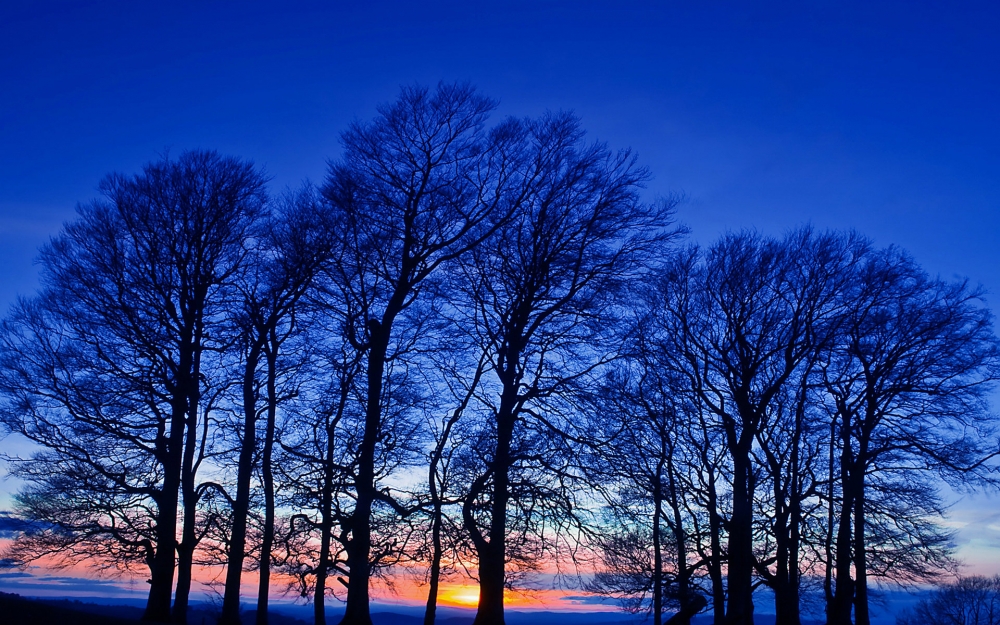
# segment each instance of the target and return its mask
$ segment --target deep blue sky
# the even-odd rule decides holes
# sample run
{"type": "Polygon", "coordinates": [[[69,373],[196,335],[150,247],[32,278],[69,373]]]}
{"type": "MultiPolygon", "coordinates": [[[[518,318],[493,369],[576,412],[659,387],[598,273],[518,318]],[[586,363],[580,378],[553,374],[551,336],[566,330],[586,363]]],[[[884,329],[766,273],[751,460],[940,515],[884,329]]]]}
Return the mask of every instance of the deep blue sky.
{"type": "MultiPolygon", "coordinates": [[[[403,83],[469,80],[502,102],[499,114],[530,115],[549,109],[573,109],[592,135],[617,147],[632,146],[654,175],[649,196],[680,192],[688,198],[679,215],[701,242],[725,230],[752,226],[773,234],[807,221],[821,227],[856,228],[883,244],[900,244],[934,273],[968,278],[991,289],[993,306],[1000,307],[1000,12],[997,3],[799,1],[786,3],[532,1],[528,2],[276,2],[46,2],[42,0],[1,0],[0,5],[0,307],[35,288],[34,253],[112,169],[130,173],[165,150],[210,147],[264,164],[277,188],[323,178],[326,160],[338,154],[338,133],[351,119],[371,117],[377,104],[394,98],[403,83]]],[[[973,509],[986,548],[1000,536],[1000,516],[993,505],[973,509]]]]}
{"type": "Polygon", "coordinates": [[[323,177],[326,159],[338,154],[338,133],[352,118],[370,118],[377,103],[392,99],[402,83],[468,79],[502,102],[501,114],[535,114],[547,109],[575,109],[594,138],[635,149],[654,175],[649,194],[684,193],[689,199],[680,212],[698,240],[709,240],[724,229],[753,226],[772,233],[808,221],[822,227],[857,228],[881,242],[903,245],[935,273],[966,276],[1000,293],[1000,253],[995,243],[1000,226],[1000,12],[990,3],[950,3],[806,1],[757,5],[712,2],[468,2],[287,3],[219,2],[57,2],[5,0],[0,4],[0,306],[34,287],[34,250],[71,215],[76,202],[93,197],[98,179],[111,170],[131,172],[166,149],[213,148],[265,164],[277,188],[323,177]]]}

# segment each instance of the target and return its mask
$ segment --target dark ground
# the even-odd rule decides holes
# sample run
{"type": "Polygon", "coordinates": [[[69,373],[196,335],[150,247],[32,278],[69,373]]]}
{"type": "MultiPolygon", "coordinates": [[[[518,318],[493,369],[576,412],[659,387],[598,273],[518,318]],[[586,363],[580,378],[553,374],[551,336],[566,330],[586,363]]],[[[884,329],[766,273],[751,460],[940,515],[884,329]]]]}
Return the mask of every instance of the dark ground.
{"type": "MultiPolygon", "coordinates": [[[[142,614],[142,609],[134,606],[97,604],[65,599],[32,599],[13,594],[0,592],[0,622],[4,625],[136,625],[142,614]]],[[[559,625],[564,622],[576,625],[635,625],[644,621],[633,617],[611,614],[588,614],[572,615],[565,613],[539,613],[511,612],[507,621],[513,625],[559,625]]],[[[422,625],[422,617],[388,612],[374,612],[372,616],[374,625],[422,625]]],[[[188,620],[189,625],[215,625],[218,611],[211,607],[192,607],[188,620]]],[[[271,612],[268,619],[272,625],[311,625],[307,621],[277,612],[271,612]]],[[[473,621],[470,616],[442,618],[437,621],[442,625],[468,625],[473,621]]],[[[755,620],[757,625],[768,625],[773,622],[773,615],[760,614],[755,620]]],[[[243,612],[243,623],[254,623],[254,611],[243,612]]],[[[711,620],[703,615],[693,621],[699,625],[708,625],[711,620]]],[[[336,623],[336,616],[332,615],[332,622],[336,623]]]]}
{"type": "MultiPolygon", "coordinates": [[[[8,625],[132,625],[139,623],[143,610],[139,607],[119,605],[107,605],[82,602],[77,600],[35,599],[24,598],[19,595],[0,592],[0,623],[8,625]]],[[[188,625],[214,625],[218,616],[215,610],[194,608],[189,612],[188,625]]],[[[306,622],[278,613],[271,612],[269,620],[272,625],[310,625],[306,622]]],[[[246,612],[242,620],[247,623],[254,623],[254,612],[246,612]]],[[[397,622],[391,619],[378,624],[397,622]]]]}
{"type": "MultiPolygon", "coordinates": [[[[133,606],[89,603],[76,600],[27,598],[14,594],[0,592],[0,624],[10,625],[133,625],[139,622],[143,609],[133,606]]],[[[385,612],[372,612],[373,625],[422,625],[422,617],[385,612]]],[[[562,613],[539,614],[537,619],[528,617],[522,613],[511,613],[511,624],[527,625],[538,623],[553,625],[566,621],[567,615],[562,613]]],[[[217,612],[214,608],[193,607],[188,616],[188,625],[215,625],[217,612]]],[[[622,625],[636,622],[631,619],[623,620],[612,615],[583,615],[581,619],[572,619],[587,625],[622,625]]],[[[309,622],[277,612],[270,612],[269,621],[272,625],[310,625],[309,622]]],[[[438,618],[440,625],[469,625],[473,619],[469,617],[438,618]]],[[[244,623],[254,623],[254,611],[247,611],[242,614],[244,623]]],[[[335,615],[332,622],[336,622],[335,615]]]]}

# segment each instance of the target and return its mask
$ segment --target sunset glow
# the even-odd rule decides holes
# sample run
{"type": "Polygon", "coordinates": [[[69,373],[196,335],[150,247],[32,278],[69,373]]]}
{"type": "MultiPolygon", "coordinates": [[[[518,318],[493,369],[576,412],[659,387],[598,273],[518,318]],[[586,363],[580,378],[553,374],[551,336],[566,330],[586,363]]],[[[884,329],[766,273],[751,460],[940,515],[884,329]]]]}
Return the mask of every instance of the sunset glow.
{"type": "Polygon", "coordinates": [[[459,607],[474,607],[478,605],[479,597],[479,591],[478,587],[470,585],[462,585],[443,588],[440,595],[440,602],[445,605],[453,605],[459,607]]]}

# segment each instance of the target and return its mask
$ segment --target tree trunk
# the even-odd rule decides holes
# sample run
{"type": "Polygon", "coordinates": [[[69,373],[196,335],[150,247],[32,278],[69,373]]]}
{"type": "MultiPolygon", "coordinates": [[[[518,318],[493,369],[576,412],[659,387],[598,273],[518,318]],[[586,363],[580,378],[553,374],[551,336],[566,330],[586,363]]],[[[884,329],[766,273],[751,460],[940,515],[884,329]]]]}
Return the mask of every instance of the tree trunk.
{"type": "Polygon", "coordinates": [[[480,593],[477,613],[472,625],[504,625],[504,599],[503,594],[505,582],[504,562],[502,557],[498,557],[497,551],[491,544],[487,551],[480,554],[479,560],[480,593]]]}
{"type": "Polygon", "coordinates": [[[658,473],[654,478],[653,490],[654,504],[652,531],[652,536],[654,553],[653,570],[653,625],[662,625],[663,609],[663,569],[662,552],[660,536],[660,527],[662,511],[661,477],[658,473]]]}
{"type": "MultiPolygon", "coordinates": [[[[441,536],[442,514],[441,505],[435,488],[432,497],[435,501],[432,523],[432,555],[429,579],[429,586],[424,618],[424,625],[433,625],[435,620],[442,554],[441,536]]],[[[431,477],[433,483],[434,478],[433,473],[431,477]]]]}
{"type": "Polygon", "coordinates": [[[507,504],[508,472],[506,467],[498,468],[494,475],[494,485],[496,489],[503,489],[501,494],[497,494],[492,505],[490,539],[486,550],[479,553],[480,596],[476,615],[473,625],[504,625],[505,553],[506,506],[507,504]]]}
{"type": "Polygon", "coordinates": [[[246,536],[254,455],[256,450],[256,435],[257,413],[255,385],[261,347],[257,339],[247,354],[242,385],[242,392],[244,424],[243,438],[239,459],[236,495],[232,511],[233,522],[230,541],[224,594],[221,614],[219,620],[219,625],[239,625],[240,589],[246,546],[246,536]]]}
{"type": "Polygon", "coordinates": [[[826,606],[827,623],[832,623],[832,607],[834,603],[833,581],[834,561],[834,537],[835,513],[835,488],[834,484],[835,474],[836,419],[831,421],[830,436],[830,445],[828,459],[828,472],[827,476],[828,482],[827,524],[824,547],[825,555],[825,566],[823,587],[826,606]]]}
{"type": "Polygon", "coordinates": [[[183,497],[183,518],[182,539],[178,547],[178,567],[177,586],[174,601],[173,620],[177,623],[186,623],[189,604],[189,599],[192,576],[193,556],[197,543],[196,529],[198,497],[195,485],[195,456],[198,445],[198,436],[200,393],[200,369],[198,359],[195,358],[191,377],[188,382],[188,400],[185,441],[181,479],[181,490],[183,497]]]}
{"type": "Polygon", "coordinates": [[[441,536],[442,522],[442,493],[438,490],[437,470],[441,457],[443,447],[450,432],[450,427],[457,418],[458,411],[456,410],[455,416],[451,419],[442,432],[441,437],[433,452],[428,472],[428,483],[431,500],[433,505],[431,534],[432,548],[432,554],[429,575],[429,585],[424,618],[424,625],[433,625],[435,621],[442,554],[441,536]]]}
{"type": "Polygon", "coordinates": [[[203,333],[201,329],[202,321],[197,316],[192,320],[193,334],[190,341],[186,342],[190,347],[190,368],[181,369],[188,374],[181,387],[185,393],[186,405],[186,426],[181,477],[181,491],[183,499],[183,517],[182,538],[178,548],[178,565],[177,586],[174,599],[173,618],[174,622],[183,624],[187,622],[194,550],[197,544],[196,528],[198,497],[195,482],[197,468],[195,458],[198,442],[199,415],[201,395],[200,352],[203,333]]]}
{"type": "Polygon", "coordinates": [[[771,469],[774,475],[775,514],[776,570],[774,584],[776,616],[775,621],[776,625],[800,625],[798,570],[799,526],[801,519],[799,500],[801,489],[798,467],[798,439],[802,429],[801,415],[797,414],[796,423],[788,463],[788,475],[785,489],[781,487],[782,472],[780,465],[773,465],[771,469]]]}
{"type": "MultiPolygon", "coordinates": [[[[321,518],[320,533],[321,539],[320,554],[316,574],[316,585],[313,602],[315,625],[326,625],[325,602],[325,594],[329,573],[332,568],[330,553],[335,523],[333,508],[333,500],[335,489],[335,474],[334,459],[335,455],[334,438],[336,428],[344,413],[349,397],[353,375],[346,370],[340,384],[340,396],[336,413],[326,422],[326,443],[324,460],[320,510],[321,518]]],[[[261,622],[257,625],[267,625],[261,622]]]]}
{"type": "Polygon", "coordinates": [[[316,572],[316,584],[313,601],[314,625],[326,625],[325,604],[325,594],[330,566],[329,556],[331,544],[332,528],[332,469],[328,463],[325,471],[322,497],[321,524],[321,539],[319,559],[316,572]]]}
{"type": "MultiPolygon", "coordinates": [[[[169,436],[165,438],[161,431],[157,452],[162,455],[164,474],[163,490],[157,505],[158,510],[157,525],[157,548],[151,568],[150,591],[143,620],[168,623],[171,619],[171,600],[177,543],[177,518],[184,450],[185,417],[188,410],[188,397],[184,392],[186,385],[180,380],[172,400],[169,436]]],[[[192,361],[191,350],[181,349],[178,368],[182,371],[190,370],[192,361]]],[[[182,346],[188,343],[182,339],[182,346]]]]}
{"type": "MultiPolygon", "coordinates": [[[[723,581],[721,536],[723,531],[721,518],[718,512],[718,498],[715,486],[715,474],[713,469],[709,475],[708,486],[708,505],[711,553],[708,564],[712,587],[713,622],[721,624],[725,622],[726,593],[723,581]]],[[[707,458],[703,453],[702,457],[706,459],[705,465],[708,466],[707,458]]]]}
{"type": "Polygon", "coordinates": [[[458,421],[470,401],[483,373],[483,362],[479,363],[472,381],[464,398],[445,424],[431,457],[428,469],[428,483],[431,500],[434,506],[432,514],[432,557],[430,570],[428,596],[425,610],[424,625],[433,625],[436,616],[437,600],[439,588],[442,553],[441,535],[443,523],[443,501],[446,484],[444,478],[438,485],[438,470],[452,429],[458,421]]]}
{"type": "Polygon", "coordinates": [[[176,543],[176,516],[178,500],[177,494],[179,487],[178,481],[167,474],[164,480],[164,491],[157,501],[157,545],[150,567],[149,593],[142,620],[154,622],[170,622],[176,543]]]}
{"type": "MultiPolygon", "coordinates": [[[[667,461],[667,470],[670,499],[670,505],[673,518],[672,530],[676,552],[677,574],[676,582],[679,605],[679,611],[667,621],[667,625],[690,625],[691,618],[706,606],[707,602],[702,595],[691,593],[691,572],[688,565],[688,544],[681,507],[681,495],[679,486],[676,478],[677,474],[673,461],[674,450],[671,445],[667,461]]],[[[663,451],[666,455],[666,445],[663,451]]]]}
{"type": "Polygon", "coordinates": [[[371,539],[371,512],[375,497],[374,468],[375,449],[381,427],[381,397],[389,328],[375,320],[370,320],[368,324],[371,344],[369,348],[367,378],[368,389],[364,431],[358,457],[358,475],[356,483],[356,504],[350,520],[351,536],[347,549],[349,575],[345,613],[340,625],[371,625],[369,605],[369,590],[371,539]]]}
{"type": "MultiPolygon", "coordinates": [[[[865,498],[863,477],[858,480],[860,484],[854,501],[854,549],[855,583],[854,603],[855,617],[855,625],[870,625],[870,618],[867,585],[867,565],[865,539],[865,517],[864,506],[865,498]]],[[[863,475],[863,468],[857,470],[863,475]]]]}
{"type": "Polygon", "coordinates": [[[848,427],[844,424],[842,433],[841,470],[842,498],[838,522],[835,561],[835,583],[833,601],[828,607],[828,625],[851,625],[851,612],[854,593],[854,583],[851,577],[852,551],[852,522],[855,494],[855,467],[848,427]]]}
{"type": "Polygon", "coordinates": [[[177,583],[173,611],[173,622],[182,624],[186,623],[192,574],[193,554],[194,549],[188,540],[193,538],[194,529],[187,530],[189,515],[186,509],[184,515],[185,527],[182,540],[178,547],[178,567],[177,583]]]}
{"type": "MultiPolygon", "coordinates": [[[[790,625],[801,625],[801,610],[800,606],[801,596],[800,586],[801,582],[799,567],[799,552],[801,545],[801,502],[797,494],[793,499],[790,514],[790,527],[788,579],[788,589],[786,600],[785,612],[790,625]]],[[[795,475],[793,479],[797,480],[799,476],[795,475]]]]}
{"type": "Polygon", "coordinates": [[[774,592],[775,610],[775,625],[791,625],[788,619],[787,609],[788,597],[788,516],[780,483],[780,476],[775,476],[774,481],[775,509],[775,516],[773,536],[776,548],[775,563],[775,575],[766,581],[774,592]]]}
{"type": "MultiPolygon", "coordinates": [[[[325,594],[330,566],[330,552],[334,522],[332,517],[333,513],[332,504],[334,487],[333,446],[333,428],[328,425],[326,432],[327,437],[325,459],[321,497],[321,541],[319,559],[316,575],[316,585],[313,602],[314,614],[314,625],[326,625],[325,604],[325,594]]],[[[346,393],[346,387],[342,390],[341,411],[346,393]]]]}
{"type": "MultiPolygon", "coordinates": [[[[357,489],[356,507],[351,517],[351,537],[347,551],[348,558],[349,575],[345,613],[340,625],[371,625],[369,605],[369,592],[371,536],[370,522],[372,506],[374,498],[372,454],[362,450],[362,460],[359,470],[359,485],[357,489]]],[[[369,446],[374,449],[374,439],[369,446]]]]}
{"type": "MultiPolygon", "coordinates": [[[[505,625],[504,606],[506,539],[506,519],[509,496],[509,471],[511,463],[510,452],[515,418],[514,411],[517,395],[517,384],[506,380],[497,417],[497,445],[493,463],[494,498],[491,507],[489,542],[479,552],[480,598],[476,616],[473,625],[505,625]]],[[[508,357],[508,363],[517,362],[514,358],[508,357]]]]}
{"type": "Polygon", "coordinates": [[[777,572],[774,584],[776,616],[775,621],[776,625],[799,625],[801,621],[799,603],[800,599],[798,586],[797,571],[792,567],[797,567],[796,553],[792,549],[798,547],[793,545],[793,541],[790,536],[787,540],[787,546],[779,557],[783,559],[784,563],[777,572]]]}
{"type": "Polygon", "coordinates": [[[162,450],[158,449],[163,455],[164,478],[162,491],[157,498],[157,545],[153,560],[150,564],[150,588],[146,606],[142,620],[154,622],[169,622],[171,618],[171,604],[175,565],[177,518],[179,498],[182,441],[185,403],[175,401],[172,412],[169,439],[163,439],[162,450]]]}
{"type": "Polygon", "coordinates": [[[753,550],[752,537],[752,479],[749,457],[737,448],[734,452],[734,460],[733,508],[730,526],[728,550],[729,557],[727,578],[729,594],[725,624],[730,625],[752,625],[754,608],[752,594],[753,550]]]}
{"type": "Polygon", "coordinates": [[[193,555],[197,541],[195,526],[197,518],[197,496],[194,483],[193,456],[197,441],[191,442],[193,437],[190,431],[195,430],[193,422],[189,426],[188,444],[185,450],[184,473],[182,480],[183,508],[183,518],[182,539],[178,547],[178,566],[177,585],[174,602],[173,621],[181,624],[186,623],[192,577],[193,555]]]}
{"type": "Polygon", "coordinates": [[[276,418],[277,402],[276,379],[277,373],[276,369],[278,345],[272,328],[271,333],[271,348],[266,352],[267,368],[267,389],[268,403],[261,462],[263,488],[264,492],[265,508],[260,557],[258,594],[256,620],[256,625],[267,625],[268,619],[270,571],[272,547],[274,538],[275,508],[275,491],[272,461],[273,448],[276,431],[276,418]]]}

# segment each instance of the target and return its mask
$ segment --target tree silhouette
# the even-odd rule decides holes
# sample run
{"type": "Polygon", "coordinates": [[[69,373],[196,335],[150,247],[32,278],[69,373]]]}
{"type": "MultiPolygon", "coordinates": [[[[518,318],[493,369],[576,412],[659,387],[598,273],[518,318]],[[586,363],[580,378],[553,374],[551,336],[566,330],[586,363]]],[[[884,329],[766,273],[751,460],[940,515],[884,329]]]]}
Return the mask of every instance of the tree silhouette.
{"type": "Polygon", "coordinates": [[[378,117],[370,123],[356,123],[342,135],[344,157],[332,166],[324,189],[334,222],[341,228],[339,244],[345,249],[333,271],[331,288],[339,290],[345,316],[344,327],[353,346],[365,354],[366,397],[363,432],[353,484],[356,502],[348,522],[350,537],[346,548],[349,572],[345,624],[369,624],[369,591],[372,507],[377,504],[398,508],[396,500],[375,482],[375,467],[380,441],[393,434],[383,428],[386,406],[387,364],[401,355],[389,351],[406,316],[428,280],[442,264],[462,255],[489,234],[490,224],[500,223],[507,208],[506,179],[516,173],[507,144],[518,141],[518,125],[512,122],[487,133],[483,125],[495,104],[465,85],[441,85],[433,93],[421,88],[406,88],[394,104],[380,108],[378,117]]]}
{"type": "Polygon", "coordinates": [[[3,424],[41,446],[31,458],[14,462],[13,472],[29,483],[19,496],[18,511],[45,528],[20,542],[24,556],[54,554],[75,560],[93,558],[107,562],[141,560],[150,568],[150,590],[144,619],[168,621],[176,555],[178,572],[174,618],[185,620],[193,553],[199,538],[195,529],[200,489],[195,476],[206,454],[209,399],[224,382],[213,379],[212,350],[227,344],[222,319],[228,289],[247,258],[245,245],[266,213],[263,177],[251,164],[209,152],[189,152],[148,165],[136,176],[111,175],[100,184],[106,198],[78,208],[78,219],[41,251],[42,291],[34,300],[21,300],[2,331],[3,424]],[[181,493],[183,497],[181,540],[177,542],[177,520],[181,493]]]}
{"type": "Polygon", "coordinates": [[[280,211],[268,222],[253,251],[254,266],[239,289],[244,303],[236,320],[242,340],[243,372],[240,388],[243,417],[241,446],[238,459],[236,493],[232,503],[232,522],[225,589],[220,623],[239,623],[239,601],[241,576],[245,554],[251,483],[256,463],[258,414],[266,417],[259,463],[263,482],[265,507],[259,564],[260,577],[256,618],[258,625],[266,625],[271,552],[274,538],[275,500],[272,460],[278,405],[278,359],[286,341],[300,330],[296,317],[300,301],[307,294],[316,276],[331,258],[333,238],[312,189],[308,188],[286,198],[280,211]],[[261,394],[264,406],[258,405],[261,394]]]}
{"type": "Polygon", "coordinates": [[[939,588],[932,592],[930,597],[923,599],[911,610],[906,612],[897,619],[898,625],[917,625],[925,623],[932,623],[944,625],[1000,625],[1000,576],[991,577],[972,576],[960,578],[953,583],[939,588]]]}
{"type": "MultiPolygon", "coordinates": [[[[986,395],[997,375],[998,347],[980,291],[961,282],[951,283],[930,278],[905,255],[892,248],[871,255],[858,273],[844,330],[824,377],[834,420],[842,496],[836,511],[835,586],[828,591],[830,623],[849,623],[853,603],[855,623],[868,625],[867,571],[873,547],[883,538],[899,552],[946,544],[947,538],[918,522],[923,512],[940,510],[918,482],[908,488],[905,482],[915,480],[914,471],[932,470],[958,486],[992,478],[985,462],[996,455],[996,425],[988,411],[986,395]],[[882,489],[881,501],[892,505],[910,492],[908,511],[894,505],[890,516],[903,522],[873,525],[868,520],[877,501],[869,495],[876,484],[882,489]],[[894,536],[878,532],[877,528],[895,528],[894,536]]],[[[941,564],[939,557],[931,557],[922,564],[916,559],[897,561],[898,573],[919,576],[941,564]]]]}
{"type": "MultiPolygon", "coordinates": [[[[266,624],[270,584],[278,579],[312,601],[316,625],[325,625],[328,597],[347,601],[343,624],[370,625],[369,589],[406,575],[429,582],[424,625],[434,623],[442,578],[469,575],[480,583],[476,625],[504,623],[504,593],[545,565],[634,612],[651,611],[654,623],[687,623],[711,601],[716,624],[750,625],[758,586],[774,591],[777,625],[800,625],[804,587],[822,585],[829,625],[868,625],[868,579],[932,582],[956,568],[937,485],[963,489],[998,486],[998,426],[987,401],[1000,374],[1000,350],[981,288],[930,276],[901,250],[878,248],[858,234],[801,228],[776,238],[752,232],[728,233],[707,248],[674,249],[673,202],[645,202],[641,190],[647,175],[630,152],[586,141],[578,118],[562,112],[486,125],[495,104],[467,85],[441,84],[435,89],[408,87],[370,121],[350,125],[323,184],[268,201],[263,174],[248,162],[199,151],[159,160],[132,176],[110,175],[100,184],[104,197],[87,205],[41,252],[42,286],[36,297],[19,300],[0,329],[0,424],[37,445],[27,457],[4,457],[24,486],[15,497],[18,535],[3,556],[22,565],[42,557],[61,565],[88,560],[105,569],[150,574],[146,621],[185,621],[195,563],[225,567],[220,623],[238,623],[242,572],[258,569],[257,623],[266,624]]],[[[993,581],[965,580],[922,604],[921,618],[951,613],[959,595],[978,606],[959,618],[982,618],[993,581]]]]}
{"type": "Polygon", "coordinates": [[[626,360],[609,376],[593,408],[591,430],[601,442],[587,461],[591,481],[599,485],[607,503],[607,517],[595,539],[598,555],[598,568],[587,590],[618,599],[631,612],[651,612],[654,625],[660,625],[667,608],[677,611],[668,623],[685,624],[707,605],[694,576],[709,563],[706,558],[699,558],[697,545],[709,540],[698,522],[697,477],[702,460],[699,447],[691,438],[692,406],[678,389],[683,385],[669,378],[670,370],[659,367],[655,353],[639,328],[626,360]]]}
{"type": "Polygon", "coordinates": [[[671,205],[642,205],[637,192],[646,175],[628,151],[613,153],[602,144],[584,145],[578,121],[570,115],[551,115],[529,124],[532,147],[527,161],[532,170],[512,218],[504,222],[490,238],[461,259],[466,303],[464,322],[486,360],[488,373],[478,394],[488,416],[475,449],[474,474],[465,497],[462,519],[477,554],[480,591],[476,625],[502,624],[506,566],[518,545],[507,540],[512,528],[523,546],[539,527],[574,519],[576,501],[568,480],[559,477],[567,457],[565,419],[573,423],[569,401],[574,386],[617,353],[613,331],[617,300],[630,278],[640,275],[675,231],[669,229],[671,205]]]}

